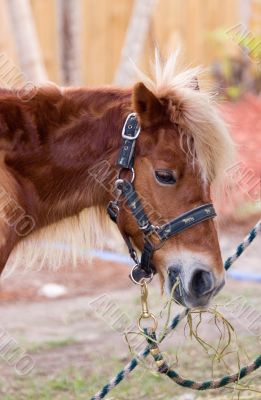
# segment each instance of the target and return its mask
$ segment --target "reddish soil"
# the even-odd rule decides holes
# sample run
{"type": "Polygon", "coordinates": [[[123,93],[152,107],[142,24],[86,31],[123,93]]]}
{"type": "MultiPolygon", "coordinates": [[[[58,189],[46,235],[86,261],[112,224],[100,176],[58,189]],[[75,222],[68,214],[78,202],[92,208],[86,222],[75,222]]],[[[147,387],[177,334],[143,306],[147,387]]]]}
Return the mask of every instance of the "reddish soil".
{"type": "Polygon", "coordinates": [[[30,301],[34,300],[41,301],[41,300],[48,301],[48,298],[40,294],[39,291],[43,285],[50,283],[54,283],[65,286],[67,290],[66,294],[58,298],[66,298],[85,295],[90,296],[98,292],[111,292],[115,290],[127,288],[133,286],[131,282],[128,278],[129,270],[128,266],[106,261],[106,262],[96,259],[92,263],[87,265],[81,264],[74,268],[67,266],[56,272],[46,270],[31,272],[19,273],[15,273],[1,282],[0,291],[0,302],[21,301],[30,301]]]}

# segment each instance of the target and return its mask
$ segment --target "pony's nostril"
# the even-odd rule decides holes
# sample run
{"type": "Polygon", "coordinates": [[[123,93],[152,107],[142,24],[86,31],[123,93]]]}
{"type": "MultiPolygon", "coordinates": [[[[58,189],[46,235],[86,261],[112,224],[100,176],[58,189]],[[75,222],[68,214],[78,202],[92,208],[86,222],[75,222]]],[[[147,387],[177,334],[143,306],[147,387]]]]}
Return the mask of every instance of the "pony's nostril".
{"type": "Polygon", "coordinates": [[[206,295],[207,294],[211,292],[214,288],[214,278],[212,273],[204,270],[198,270],[194,272],[191,282],[191,288],[194,294],[198,296],[206,295]]]}

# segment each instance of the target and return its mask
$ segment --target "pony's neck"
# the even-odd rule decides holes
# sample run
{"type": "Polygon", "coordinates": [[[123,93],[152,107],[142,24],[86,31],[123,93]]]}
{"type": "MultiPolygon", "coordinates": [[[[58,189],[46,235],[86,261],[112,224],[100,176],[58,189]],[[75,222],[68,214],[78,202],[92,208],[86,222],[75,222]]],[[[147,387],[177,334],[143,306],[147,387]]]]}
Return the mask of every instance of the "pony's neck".
{"type": "Polygon", "coordinates": [[[37,125],[35,129],[39,137],[39,142],[32,151],[26,153],[22,151],[16,153],[15,158],[11,158],[9,162],[33,187],[34,196],[39,212],[39,221],[45,224],[76,214],[84,208],[92,206],[104,206],[111,197],[111,182],[116,173],[114,165],[121,142],[121,133],[123,122],[131,108],[131,90],[107,88],[99,89],[65,89],[63,93],[48,94],[48,90],[44,94],[40,92],[32,101],[31,107],[34,113],[33,117],[37,125]]]}

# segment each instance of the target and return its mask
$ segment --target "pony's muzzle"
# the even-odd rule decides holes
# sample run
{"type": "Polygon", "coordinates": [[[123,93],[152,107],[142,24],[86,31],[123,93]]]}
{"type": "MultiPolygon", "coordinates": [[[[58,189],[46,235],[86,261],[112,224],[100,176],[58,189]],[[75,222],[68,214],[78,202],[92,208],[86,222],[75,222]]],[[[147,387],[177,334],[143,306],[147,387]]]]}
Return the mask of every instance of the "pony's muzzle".
{"type": "Polygon", "coordinates": [[[196,268],[193,268],[189,273],[183,270],[182,265],[173,265],[168,268],[168,288],[169,292],[173,292],[173,296],[177,303],[179,303],[189,308],[194,307],[202,307],[207,306],[210,300],[223,286],[224,282],[218,283],[213,272],[206,270],[205,265],[203,269],[197,264],[196,268]]]}

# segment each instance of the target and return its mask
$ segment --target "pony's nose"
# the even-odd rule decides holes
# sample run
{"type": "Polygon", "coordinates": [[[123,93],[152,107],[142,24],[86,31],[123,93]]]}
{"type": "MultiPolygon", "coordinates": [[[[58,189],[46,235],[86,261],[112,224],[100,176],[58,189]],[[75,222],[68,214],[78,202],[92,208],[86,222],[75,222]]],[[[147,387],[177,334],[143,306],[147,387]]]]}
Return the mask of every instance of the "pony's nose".
{"type": "Polygon", "coordinates": [[[213,273],[202,269],[198,269],[196,270],[195,270],[191,278],[190,287],[191,293],[198,297],[201,296],[209,294],[214,290],[215,285],[215,281],[213,273]]]}
{"type": "Polygon", "coordinates": [[[168,293],[173,293],[173,297],[176,302],[190,308],[197,307],[203,307],[207,306],[212,297],[218,293],[225,283],[224,279],[215,277],[214,271],[208,270],[207,265],[195,262],[187,267],[189,268],[184,268],[182,261],[168,267],[167,287],[168,293]]]}

